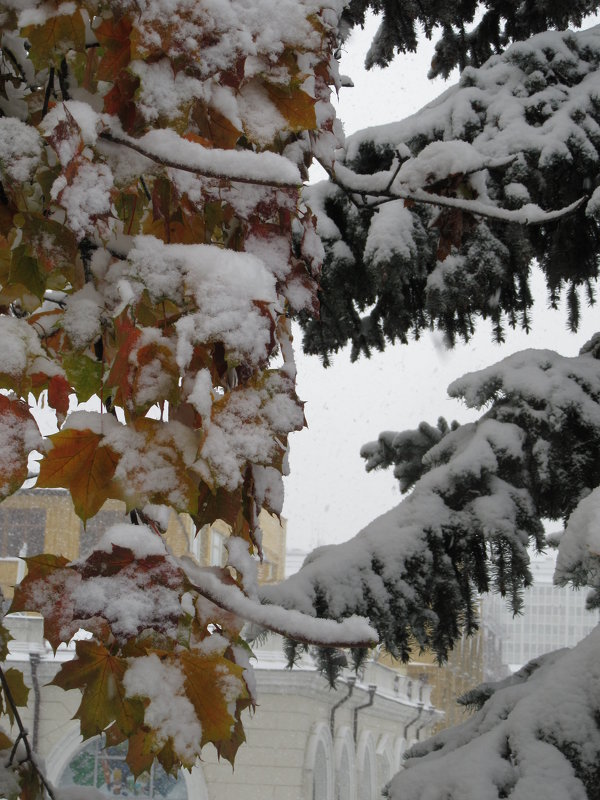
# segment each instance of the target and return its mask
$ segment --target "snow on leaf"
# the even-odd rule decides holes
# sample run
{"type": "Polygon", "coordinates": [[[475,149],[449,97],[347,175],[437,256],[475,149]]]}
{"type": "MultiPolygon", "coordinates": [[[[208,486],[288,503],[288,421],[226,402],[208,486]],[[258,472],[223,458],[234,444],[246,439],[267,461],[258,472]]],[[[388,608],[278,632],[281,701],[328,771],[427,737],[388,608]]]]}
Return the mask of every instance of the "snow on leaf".
{"type": "Polygon", "coordinates": [[[307,130],[314,130],[317,126],[315,108],[315,100],[301,89],[267,82],[265,84],[269,97],[285,120],[292,131],[307,130]]]}
{"type": "Polygon", "coordinates": [[[17,490],[27,478],[29,453],[35,448],[41,446],[41,435],[26,403],[11,396],[0,394],[0,498],[3,499],[17,490]]]}
{"type": "Polygon", "coordinates": [[[80,627],[79,623],[74,623],[73,605],[71,595],[71,591],[80,578],[75,572],[67,567],[68,562],[66,558],[50,554],[44,554],[26,558],[27,573],[23,580],[16,586],[10,612],[37,611],[44,617],[44,635],[55,651],[60,644],[68,642],[80,627]]]}
{"type": "Polygon", "coordinates": [[[185,691],[193,705],[202,726],[202,744],[224,740],[228,740],[234,721],[230,708],[239,700],[249,699],[248,691],[243,676],[243,668],[223,656],[204,657],[191,650],[181,654],[181,665],[185,680],[185,691]]]}

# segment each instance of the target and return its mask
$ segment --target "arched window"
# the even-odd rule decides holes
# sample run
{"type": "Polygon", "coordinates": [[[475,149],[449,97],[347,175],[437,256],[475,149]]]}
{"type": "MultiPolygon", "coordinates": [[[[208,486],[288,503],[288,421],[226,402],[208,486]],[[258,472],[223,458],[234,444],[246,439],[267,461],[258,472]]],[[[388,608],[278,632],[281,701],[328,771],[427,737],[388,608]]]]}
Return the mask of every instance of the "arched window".
{"type": "Polygon", "coordinates": [[[392,745],[392,740],[389,734],[383,734],[379,740],[376,753],[377,771],[377,785],[380,790],[387,785],[393,776],[394,757],[392,745]]]}
{"type": "Polygon", "coordinates": [[[352,734],[349,727],[343,727],[336,733],[334,749],[336,780],[336,789],[335,796],[336,800],[356,800],[356,764],[354,743],[352,734]]]}
{"type": "Polygon", "coordinates": [[[146,798],[150,800],[189,800],[185,777],[180,773],[177,777],[169,776],[158,763],[154,762],[148,770],[135,779],[125,759],[127,750],[127,743],[103,749],[101,739],[97,738],[85,744],[70,760],[62,772],[59,781],[59,787],[78,786],[93,787],[107,795],[146,798]]]}
{"type": "Polygon", "coordinates": [[[358,776],[358,797],[362,800],[375,800],[379,795],[377,787],[377,775],[376,756],[373,735],[368,731],[364,731],[360,738],[357,750],[358,776]]]}
{"type": "Polygon", "coordinates": [[[319,741],[317,744],[314,767],[313,768],[313,783],[312,800],[328,800],[329,769],[328,764],[327,752],[323,741],[319,741]]]}
{"type": "Polygon", "coordinates": [[[307,743],[305,754],[305,796],[310,800],[334,800],[333,748],[328,726],[324,723],[317,723],[314,727],[307,743]]]}
{"type": "Polygon", "coordinates": [[[404,754],[406,750],[406,741],[403,736],[396,739],[394,747],[394,772],[397,772],[404,768],[403,762],[404,760],[404,754]]]}

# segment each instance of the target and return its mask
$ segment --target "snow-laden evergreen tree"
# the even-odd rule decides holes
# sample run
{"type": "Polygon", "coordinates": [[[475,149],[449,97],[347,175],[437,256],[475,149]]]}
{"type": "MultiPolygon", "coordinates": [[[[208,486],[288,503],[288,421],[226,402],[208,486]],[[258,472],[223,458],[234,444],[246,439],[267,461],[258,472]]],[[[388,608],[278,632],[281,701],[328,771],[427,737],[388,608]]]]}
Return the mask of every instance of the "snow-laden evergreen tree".
{"type": "Polygon", "coordinates": [[[515,44],[477,69],[466,67],[457,85],[407,120],[366,130],[349,138],[332,171],[333,183],[323,183],[309,190],[310,203],[319,210],[319,229],[328,252],[321,282],[321,318],[305,320],[305,350],[324,356],[350,341],[355,355],[419,333],[435,324],[450,340],[471,335],[477,317],[491,318],[499,341],[506,325],[528,327],[532,299],[527,280],[532,260],[536,258],[545,274],[551,299],[554,303],[562,290],[568,293],[570,326],[576,330],[579,314],[578,285],[592,294],[600,236],[598,221],[600,170],[600,104],[598,100],[599,32],[595,30],[579,33],[547,32],[515,44]]]}
{"type": "MultiPolygon", "coordinates": [[[[581,286],[592,301],[598,272],[600,176],[600,29],[581,32],[543,32],[513,44],[478,67],[466,66],[457,85],[407,120],[359,132],[350,138],[329,171],[331,179],[307,190],[326,249],[319,319],[304,317],[305,349],[324,358],[351,341],[355,358],[435,327],[451,342],[470,336],[479,318],[491,318],[496,338],[501,341],[507,325],[529,327],[529,273],[536,259],[544,272],[551,303],[566,293],[569,328],[577,330],[581,286]]],[[[481,414],[470,424],[422,422],[415,431],[387,432],[361,450],[368,469],[392,467],[407,498],[345,544],[318,548],[298,573],[280,586],[263,589],[263,598],[321,616],[365,615],[374,624],[386,649],[405,660],[413,644],[434,650],[442,662],[460,634],[476,629],[478,593],[500,591],[518,612],[523,588],[531,582],[528,549],[548,546],[541,519],[563,521],[555,581],[590,588],[588,607],[600,607],[600,337],[597,333],[573,358],[549,350],[527,350],[452,382],[448,392],[481,414]]],[[[600,797],[600,635],[598,629],[576,648],[547,655],[502,684],[482,686],[463,700],[481,708],[469,722],[411,750],[405,769],[390,784],[387,795],[394,800],[542,800],[590,800],[600,797]]]]}

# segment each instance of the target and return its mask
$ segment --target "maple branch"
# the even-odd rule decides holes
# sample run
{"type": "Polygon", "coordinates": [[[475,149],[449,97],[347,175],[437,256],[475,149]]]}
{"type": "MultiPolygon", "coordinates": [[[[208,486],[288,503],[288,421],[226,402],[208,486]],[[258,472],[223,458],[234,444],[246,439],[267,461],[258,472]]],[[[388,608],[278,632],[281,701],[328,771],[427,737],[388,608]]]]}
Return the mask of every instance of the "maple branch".
{"type": "MultiPolygon", "coordinates": [[[[296,183],[249,177],[238,175],[229,175],[206,168],[201,168],[171,159],[157,153],[154,153],[138,144],[134,139],[116,135],[107,131],[99,133],[99,138],[128,148],[163,166],[222,181],[231,181],[239,183],[285,189],[297,189],[301,186],[301,182],[296,183]]],[[[238,152],[233,150],[228,152],[238,152]]]]}
{"type": "Polygon", "coordinates": [[[19,734],[12,749],[8,763],[9,767],[12,763],[17,749],[18,742],[22,741],[26,751],[26,760],[30,763],[42,784],[46,790],[51,800],[56,800],[53,788],[37,765],[35,757],[28,739],[28,732],[23,723],[11,691],[2,666],[0,666],[0,681],[7,701],[11,708],[16,723],[19,730],[19,734]]]}
{"type": "Polygon", "coordinates": [[[177,560],[196,590],[203,596],[222,609],[270,631],[291,638],[300,643],[325,647],[343,648],[356,647],[371,647],[379,641],[376,632],[362,617],[351,617],[340,622],[333,620],[313,617],[296,610],[290,610],[277,605],[263,604],[248,597],[234,584],[224,584],[214,572],[201,567],[190,559],[184,557],[177,560]]]}

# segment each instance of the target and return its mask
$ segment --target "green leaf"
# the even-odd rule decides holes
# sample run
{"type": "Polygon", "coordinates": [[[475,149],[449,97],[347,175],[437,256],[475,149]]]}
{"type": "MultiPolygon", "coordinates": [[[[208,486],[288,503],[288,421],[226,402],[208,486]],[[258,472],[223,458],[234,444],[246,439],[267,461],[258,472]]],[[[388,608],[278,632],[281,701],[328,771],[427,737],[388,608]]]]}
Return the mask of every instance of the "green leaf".
{"type": "MultiPolygon", "coordinates": [[[[11,668],[5,671],[4,675],[10,694],[15,705],[19,707],[23,707],[27,706],[29,693],[29,688],[25,685],[22,672],[19,669],[11,668]]],[[[14,712],[10,703],[7,700],[5,710],[12,726],[14,723],[14,712]]]]}
{"type": "Polygon", "coordinates": [[[41,300],[43,298],[46,287],[45,277],[39,267],[38,261],[27,253],[28,249],[28,245],[20,245],[12,250],[11,265],[9,275],[9,283],[13,285],[21,285],[34,295],[41,300]]]}
{"type": "Polygon", "coordinates": [[[73,14],[55,14],[51,16],[41,25],[31,25],[24,27],[21,31],[21,35],[29,40],[31,47],[29,56],[34,65],[38,70],[51,65],[59,66],[63,58],[69,50],[83,51],[85,47],[85,26],[81,12],[78,8],[73,14]]]}
{"type": "Polygon", "coordinates": [[[72,353],[64,356],[62,361],[69,382],[77,394],[79,401],[85,402],[95,395],[99,395],[101,391],[102,381],[102,363],[95,360],[83,354],[72,353]]]}

